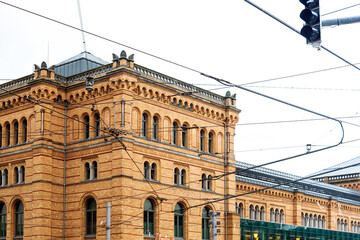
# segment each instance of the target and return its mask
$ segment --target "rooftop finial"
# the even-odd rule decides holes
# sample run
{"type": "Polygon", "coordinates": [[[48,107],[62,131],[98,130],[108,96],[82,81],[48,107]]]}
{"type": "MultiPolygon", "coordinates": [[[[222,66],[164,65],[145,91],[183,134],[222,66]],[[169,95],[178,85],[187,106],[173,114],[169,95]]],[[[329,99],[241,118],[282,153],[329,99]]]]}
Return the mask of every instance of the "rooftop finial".
{"type": "Polygon", "coordinates": [[[45,61],[44,60],[41,64],[41,69],[47,69],[47,65],[45,61]]]}
{"type": "Polygon", "coordinates": [[[120,59],[126,59],[127,57],[127,55],[125,51],[123,49],[120,54],[120,59]]]}

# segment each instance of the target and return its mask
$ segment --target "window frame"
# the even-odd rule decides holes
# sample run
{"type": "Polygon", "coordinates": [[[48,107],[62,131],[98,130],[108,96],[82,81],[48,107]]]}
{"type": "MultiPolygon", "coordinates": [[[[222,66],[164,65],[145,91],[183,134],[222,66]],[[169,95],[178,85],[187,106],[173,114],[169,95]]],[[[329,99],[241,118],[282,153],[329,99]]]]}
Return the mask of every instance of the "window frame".
{"type": "Polygon", "coordinates": [[[14,221],[14,236],[15,238],[19,238],[23,237],[24,233],[24,206],[21,200],[19,200],[15,203],[14,210],[14,221]]]}
{"type": "Polygon", "coordinates": [[[154,236],[155,232],[155,216],[156,218],[155,211],[155,205],[153,201],[153,200],[148,198],[148,199],[145,200],[144,205],[143,224],[143,232],[144,236],[154,236]]]}
{"type": "Polygon", "coordinates": [[[23,143],[26,143],[27,141],[27,121],[25,118],[22,122],[22,128],[23,136],[23,140],[22,138],[23,143]]]}
{"type": "Polygon", "coordinates": [[[85,115],[83,118],[84,122],[84,138],[85,140],[90,139],[90,119],[89,115],[85,115]]]}
{"type": "Polygon", "coordinates": [[[7,211],[6,204],[2,202],[0,204],[0,239],[6,239],[7,231],[6,232],[7,224],[7,211]]]}
{"type": "Polygon", "coordinates": [[[15,145],[19,144],[19,124],[16,120],[14,123],[14,130],[13,128],[14,134],[14,145],[15,145]]]}
{"type": "Polygon", "coordinates": [[[96,112],[94,115],[95,125],[95,132],[94,136],[97,137],[101,136],[100,135],[100,123],[101,119],[100,117],[100,113],[96,112]]]}
{"type": "Polygon", "coordinates": [[[202,130],[200,130],[200,151],[203,152],[205,151],[205,132],[202,128],[202,130]]]}
{"type": "Polygon", "coordinates": [[[85,237],[96,237],[96,233],[97,211],[97,204],[94,198],[91,197],[86,200],[85,207],[85,237]],[[93,204],[94,202],[94,206],[93,204]]]}
{"type": "Polygon", "coordinates": [[[177,238],[184,238],[185,220],[184,208],[182,204],[178,203],[175,205],[174,212],[174,237],[177,238]]]}
{"type": "Polygon", "coordinates": [[[142,131],[141,129],[142,133],[141,131],[142,134],[140,134],[144,137],[147,137],[148,129],[148,115],[147,113],[143,113],[142,116],[142,131]]]}
{"type": "Polygon", "coordinates": [[[152,137],[154,140],[158,140],[159,139],[158,135],[159,119],[157,116],[154,116],[153,119],[153,128],[152,137]]]}
{"type": "Polygon", "coordinates": [[[209,225],[210,219],[210,215],[209,213],[210,209],[208,207],[204,207],[202,211],[202,240],[210,240],[210,229],[209,225]]]}

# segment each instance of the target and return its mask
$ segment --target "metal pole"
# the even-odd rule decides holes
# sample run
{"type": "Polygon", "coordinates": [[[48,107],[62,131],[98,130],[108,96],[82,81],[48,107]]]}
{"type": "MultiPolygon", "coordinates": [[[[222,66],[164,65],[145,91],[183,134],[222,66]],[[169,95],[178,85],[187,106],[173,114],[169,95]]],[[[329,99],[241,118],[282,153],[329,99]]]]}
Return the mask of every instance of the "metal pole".
{"type": "Polygon", "coordinates": [[[111,238],[111,202],[107,202],[106,205],[106,240],[110,240],[111,238]]]}
{"type": "Polygon", "coordinates": [[[210,214],[212,219],[211,226],[212,224],[212,240],[217,240],[217,212],[211,211],[210,210],[210,214]]]}
{"type": "Polygon", "coordinates": [[[356,23],[360,22],[360,16],[354,16],[352,17],[341,18],[333,19],[323,20],[322,22],[322,26],[336,26],[349,24],[356,23]]]}
{"type": "MultiPolygon", "coordinates": [[[[227,203],[228,205],[227,198],[227,176],[225,176],[224,179],[224,186],[225,184],[224,194],[225,202],[224,200],[225,224],[225,240],[229,239],[227,237],[228,218],[228,212],[227,203]]],[[[229,137],[227,133],[228,133],[226,121],[224,124],[225,146],[224,144],[224,174],[227,174],[227,169],[228,147],[228,137],[229,137]]]]}

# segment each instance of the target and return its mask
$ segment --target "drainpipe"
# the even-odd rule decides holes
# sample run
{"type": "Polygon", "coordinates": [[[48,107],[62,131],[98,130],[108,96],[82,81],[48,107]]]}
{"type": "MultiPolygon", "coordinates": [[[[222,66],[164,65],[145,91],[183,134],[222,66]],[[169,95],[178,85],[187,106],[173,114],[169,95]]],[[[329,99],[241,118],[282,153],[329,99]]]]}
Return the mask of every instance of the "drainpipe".
{"type": "Polygon", "coordinates": [[[225,184],[224,191],[224,208],[225,214],[224,212],[225,218],[225,240],[227,240],[227,229],[228,225],[227,200],[227,175],[226,177],[227,171],[227,163],[228,145],[228,138],[227,125],[225,121],[224,126],[224,147],[224,151],[225,149],[224,156],[224,175],[225,173],[224,180],[224,186],[225,184]]]}
{"type": "Polygon", "coordinates": [[[68,103],[65,99],[65,110],[64,125],[65,129],[64,134],[64,167],[63,172],[64,170],[63,179],[63,240],[65,240],[65,226],[66,218],[65,220],[66,214],[65,215],[66,209],[66,170],[66,158],[67,154],[66,150],[67,144],[67,109],[68,103]]]}

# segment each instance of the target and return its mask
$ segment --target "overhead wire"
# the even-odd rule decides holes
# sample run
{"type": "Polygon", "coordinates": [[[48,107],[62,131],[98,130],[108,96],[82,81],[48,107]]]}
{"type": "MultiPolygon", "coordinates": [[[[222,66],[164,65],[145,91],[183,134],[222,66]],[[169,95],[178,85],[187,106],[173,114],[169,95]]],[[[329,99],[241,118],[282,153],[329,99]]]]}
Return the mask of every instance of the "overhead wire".
{"type": "Polygon", "coordinates": [[[353,5],[343,8],[329,12],[321,15],[322,16],[330,15],[331,14],[345,10],[352,8],[356,6],[359,6],[360,4],[360,3],[353,5]]]}
{"type": "MultiPolygon", "coordinates": [[[[156,56],[140,50],[124,45],[120,43],[91,33],[86,31],[83,31],[84,32],[91,35],[102,38],[103,39],[123,46],[134,50],[142,53],[159,59],[186,69],[199,73],[204,76],[209,77],[216,80],[226,86],[240,87],[239,85],[231,84],[230,82],[226,82],[217,78],[212,77],[208,75],[196,70],[173,62],[156,56]]],[[[41,17],[61,24],[75,29],[78,30],[82,31],[81,29],[76,28],[72,26],[52,19],[35,13],[22,8],[17,7],[13,5],[0,1],[0,3],[6,4],[8,5],[19,9],[36,15],[41,17]]],[[[346,62],[350,65],[358,69],[358,68],[349,62],[332,52],[328,49],[323,46],[321,47],[335,56],[336,56],[340,59],[346,62]]],[[[307,111],[321,116],[338,122],[341,126],[343,131],[342,123],[339,120],[331,118],[327,116],[311,111],[307,111]]],[[[336,146],[340,144],[342,141],[343,137],[343,135],[341,140],[336,146]]],[[[287,105],[294,106],[294,105],[286,103],[287,105]]],[[[304,109],[300,107],[296,107],[303,110],[305,110],[304,109]]],[[[253,93],[255,92],[253,91],[248,91],[253,93]]],[[[284,103],[283,101],[279,101],[279,102],[284,103]]],[[[245,1],[249,3],[250,2],[245,0],[245,1]]],[[[263,95],[258,93],[257,93],[259,95],[263,95]]],[[[241,89],[245,90],[244,88],[241,89]]]]}

